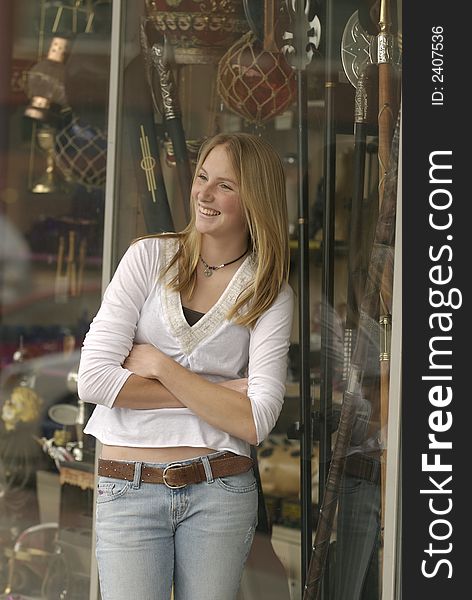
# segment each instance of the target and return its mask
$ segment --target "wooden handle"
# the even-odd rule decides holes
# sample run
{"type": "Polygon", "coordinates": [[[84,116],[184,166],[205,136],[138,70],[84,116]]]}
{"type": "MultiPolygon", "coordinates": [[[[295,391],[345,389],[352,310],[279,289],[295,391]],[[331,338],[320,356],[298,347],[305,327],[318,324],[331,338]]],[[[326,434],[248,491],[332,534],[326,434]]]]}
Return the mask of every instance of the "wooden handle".
{"type": "Polygon", "coordinates": [[[264,29],[263,50],[271,52],[278,52],[279,50],[275,41],[276,13],[276,8],[277,0],[264,0],[264,29]]]}

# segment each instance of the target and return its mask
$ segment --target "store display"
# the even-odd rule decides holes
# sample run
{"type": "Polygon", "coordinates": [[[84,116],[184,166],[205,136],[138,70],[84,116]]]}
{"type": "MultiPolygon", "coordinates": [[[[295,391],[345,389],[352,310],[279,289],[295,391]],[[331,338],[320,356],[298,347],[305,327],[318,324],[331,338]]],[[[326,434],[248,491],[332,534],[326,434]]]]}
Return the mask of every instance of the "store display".
{"type": "MultiPolygon", "coordinates": [[[[344,28],[341,41],[341,60],[344,72],[351,85],[356,89],[358,79],[368,64],[378,64],[378,53],[385,53],[385,44],[387,44],[387,52],[391,67],[395,72],[401,68],[402,53],[401,48],[401,37],[396,26],[395,14],[391,12],[389,19],[389,31],[387,37],[379,34],[379,21],[373,23],[373,15],[368,10],[369,2],[362,2],[357,10],[349,18],[344,28]]],[[[373,8],[378,7],[380,2],[373,2],[373,8]]]]}
{"type": "Polygon", "coordinates": [[[263,42],[264,38],[264,26],[266,18],[264,0],[243,0],[244,11],[249,27],[256,37],[259,40],[263,42]]]}
{"type": "Polygon", "coordinates": [[[77,232],[73,229],[69,229],[67,236],[67,248],[66,245],[66,236],[62,235],[59,236],[56,264],[56,269],[54,291],[55,302],[59,303],[66,302],[71,297],[76,297],[82,292],[83,282],[83,274],[85,266],[86,252],[86,237],[77,242],[77,232]],[[76,259],[77,247],[79,256],[78,263],[76,259]]]}
{"type": "Polygon", "coordinates": [[[374,40],[374,36],[367,33],[361,25],[359,21],[358,11],[355,11],[351,16],[347,22],[343,32],[341,47],[341,58],[344,72],[350,83],[357,88],[357,81],[367,64],[376,63],[372,56],[371,48],[374,40]]]}
{"type": "MultiPolygon", "coordinates": [[[[394,76],[393,57],[394,37],[391,31],[391,19],[390,0],[381,0],[380,5],[379,33],[377,37],[377,53],[379,96],[379,111],[378,115],[379,141],[378,155],[379,165],[379,204],[383,213],[383,204],[389,202],[388,194],[396,193],[396,187],[392,188],[390,183],[392,167],[392,153],[394,162],[398,161],[396,146],[392,151],[395,126],[397,121],[398,103],[394,76]],[[389,177],[389,187],[386,191],[387,177],[389,177]]],[[[392,314],[393,266],[387,264],[382,274],[379,292],[380,296],[379,309],[380,343],[380,430],[382,448],[381,471],[381,509],[382,531],[385,517],[386,463],[386,432],[388,416],[390,369],[390,342],[392,314]]]]}
{"type": "Polygon", "coordinates": [[[59,424],[66,426],[75,425],[77,419],[78,413],[78,407],[68,404],[63,404],[59,403],[61,404],[56,404],[50,407],[48,411],[48,416],[54,421],[59,424]]]}
{"type": "Polygon", "coordinates": [[[55,167],[55,154],[54,150],[56,130],[47,124],[44,125],[37,128],[36,135],[37,144],[46,157],[46,166],[42,175],[36,180],[31,189],[32,193],[52,193],[58,190],[59,186],[57,175],[57,171],[55,167]]]}
{"type": "Polygon", "coordinates": [[[391,31],[390,0],[382,0],[380,4],[381,8],[379,27],[380,31],[377,37],[377,53],[376,62],[378,66],[379,92],[379,110],[378,114],[379,142],[378,156],[379,160],[379,203],[382,203],[384,182],[389,164],[391,146],[398,108],[396,98],[394,77],[393,58],[394,37],[391,31]]]}
{"type": "Polygon", "coordinates": [[[249,32],[240,38],[225,54],[218,65],[217,84],[217,91],[227,108],[250,122],[260,125],[280,114],[290,107],[296,98],[296,88],[295,71],[289,66],[282,53],[272,53],[264,50],[261,42],[257,40],[253,32],[249,32]]]}
{"type": "Polygon", "coordinates": [[[14,388],[10,396],[3,405],[1,416],[5,426],[6,431],[14,431],[19,423],[26,423],[35,422],[39,417],[42,400],[35,391],[26,385],[21,385],[14,388]]]}
{"type": "Polygon", "coordinates": [[[188,222],[190,216],[188,199],[190,195],[192,176],[186,142],[185,134],[182,123],[182,115],[171,64],[165,49],[165,43],[159,43],[153,42],[150,53],[152,62],[157,72],[161,95],[162,116],[167,133],[172,143],[177,171],[177,180],[180,187],[182,199],[184,200],[184,210],[188,222]]]}
{"type": "MultiPolygon", "coordinates": [[[[193,169],[196,165],[199,150],[203,142],[203,139],[190,140],[186,139],[187,152],[193,169]]],[[[163,144],[165,152],[165,156],[166,164],[170,167],[175,167],[177,162],[172,140],[164,140],[163,144]]]]}
{"type": "Polygon", "coordinates": [[[67,99],[64,82],[64,64],[68,56],[70,41],[66,36],[53,36],[46,57],[38,62],[27,72],[25,90],[29,103],[24,112],[25,116],[31,119],[39,125],[36,131],[36,143],[46,157],[46,166],[44,172],[32,186],[32,193],[52,193],[58,189],[58,185],[55,166],[54,147],[56,131],[55,127],[60,123],[60,113],[67,105],[67,99]]]}
{"type": "Polygon", "coordinates": [[[88,32],[92,30],[94,21],[93,3],[98,4],[100,0],[93,2],[90,0],[65,0],[52,2],[47,0],[44,4],[53,13],[51,29],[54,32],[64,30],[76,33],[80,31],[84,31],[88,32]]]}
{"type": "Polygon", "coordinates": [[[290,35],[288,31],[289,23],[290,19],[289,14],[289,3],[283,0],[244,0],[244,9],[247,20],[252,31],[258,40],[262,42],[264,50],[272,52],[277,52],[281,50],[290,35]]]}
{"type": "Polygon", "coordinates": [[[322,31],[321,24],[318,14],[319,8],[317,0],[305,0],[304,6],[298,7],[296,0],[287,0],[288,23],[284,21],[285,29],[282,35],[282,42],[281,49],[291,66],[297,69],[305,69],[311,63],[316,52],[320,44],[322,31]]]}
{"type": "Polygon", "coordinates": [[[174,47],[174,54],[176,63],[189,64],[215,63],[220,59],[225,50],[245,32],[250,28],[244,14],[243,0],[204,0],[196,2],[192,0],[145,0],[146,13],[152,20],[158,32],[165,35],[174,47]]]}
{"type": "MultiPolygon", "coordinates": [[[[38,388],[37,373],[31,362],[31,354],[25,340],[20,336],[20,342],[10,358],[10,364],[6,367],[2,366],[0,382],[0,523],[7,519],[12,532],[18,531],[35,521],[35,499],[31,493],[31,487],[37,469],[41,467],[43,456],[34,438],[42,414],[45,407],[45,398],[38,388]]],[[[1,562],[3,552],[0,556],[0,572],[1,562]]]]}
{"type": "MultiPolygon", "coordinates": [[[[9,396],[5,399],[2,407],[1,416],[6,432],[14,432],[21,423],[33,423],[38,420],[43,403],[43,399],[38,394],[35,389],[36,376],[33,370],[26,368],[22,372],[18,368],[18,375],[13,378],[14,383],[9,396]]],[[[25,364],[29,356],[27,351],[24,346],[23,338],[21,336],[18,349],[13,353],[13,364],[19,366],[25,364]]]]}
{"type": "Polygon", "coordinates": [[[12,4],[13,18],[4,28],[12,42],[10,66],[11,90],[4,108],[5,121],[4,220],[15,228],[22,246],[21,266],[15,244],[5,243],[8,263],[1,291],[0,440],[0,597],[5,589],[9,558],[14,556],[13,579],[9,579],[9,598],[89,598],[92,555],[95,440],[82,432],[93,406],[78,400],[75,365],[65,355],[75,359],[102,294],[103,279],[134,237],[179,229],[188,222],[190,187],[198,153],[205,138],[218,132],[249,131],[265,137],[277,149],[284,166],[290,238],[290,284],[298,293],[285,401],[274,434],[255,448],[259,467],[260,503],[267,513],[260,519],[242,588],[244,598],[300,598],[308,575],[305,600],[312,600],[320,587],[332,600],[382,599],[383,538],[374,527],[353,529],[367,511],[385,519],[385,473],[387,408],[400,400],[388,397],[394,238],[393,219],[401,53],[401,2],[390,0],[390,17],[384,0],[153,0],[121,4],[119,28],[113,20],[115,47],[111,45],[112,11],[117,6],[110,0],[19,0],[12,4]],[[37,482],[37,468],[55,479],[62,512],[43,547],[33,528],[43,522],[36,505],[50,499],[37,482]],[[107,217],[113,225],[104,245],[106,162],[114,168],[113,207],[107,217]],[[47,550],[41,561],[21,558],[36,550],[47,550]],[[369,571],[357,559],[360,553],[372,553],[369,571]],[[116,116],[117,129],[109,129],[108,115],[116,116]],[[353,478],[361,479],[360,491],[349,486],[353,478]],[[367,580],[373,587],[353,595],[367,580]],[[114,130],[112,157],[108,132],[114,130]]]}
{"type": "MultiPolygon", "coordinates": [[[[85,439],[84,428],[88,419],[86,414],[89,413],[89,409],[86,409],[84,401],[77,396],[77,408],[74,420],[75,433],[76,437],[76,446],[72,449],[72,453],[76,461],[82,461],[89,449],[85,447],[85,439]]],[[[78,374],[77,368],[70,370],[67,376],[67,388],[75,394],[77,394],[78,374]]]]}
{"type": "Polygon", "coordinates": [[[82,185],[89,190],[103,188],[105,182],[107,143],[106,120],[104,109],[108,100],[109,57],[107,49],[110,32],[111,6],[110,2],[97,2],[87,7],[93,18],[93,28],[89,28],[74,35],[69,54],[64,66],[64,87],[67,98],[67,110],[62,110],[61,121],[58,125],[54,148],[56,165],[66,181],[82,185]]]}
{"type": "Polygon", "coordinates": [[[321,507],[319,523],[316,531],[303,600],[315,600],[321,583],[331,537],[339,493],[348,447],[359,406],[362,402],[362,382],[372,336],[373,323],[376,323],[380,305],[380,292],[384,281],[391,281],[390,275],[393,274],[393,254],[395,235],[395,219],[397,195],[397,181],[399,130],[399,119],[398,119],[392,146],[388,176],[385,183],[385,192],[383,201],[380,206],[367,277],[359,313],[360,317],[356,343],[352,358],[346,387],[344,392],[340,419],[321,507]]]}
{"type": "Polygon", "coordinates": [[[354,113],[354,151],[352,197],[350,215],[347,294],[346,319],[344,334],[344,357],[343,380],[346,381],[355,340],[359,315],[359,308],[365,283],[366,274],[364,265],[363,238],[366,234],[365,225],[363,228],[363,207],[364,201],[367,128],[370,115],[376,111],[378,104],[376,90],[378,83],[377,74],[377,67],[371,63],[367,63],[357,80],[354,113]]]}
{"type": "Polygon", "coordinates": [[[134,175],[132,184],[136,186],[137,201],[143,212],[145,225],[147,233],[154,233],[174,230],[173,218],[170,209],[165,180],[163,175],[160,154],[161,140],[158,127],[155,121],[155,116],[158,111],[153,102],[152,68],[147,41],[142,46],[142,52],[130,62],[124,73],[124,100],[129,108],[124,120],[124,130],[129,143],[129,150],[131,155],[132,171],[134,175]]]}
{"type": "MultiPolygon", "coordinates": [[[[55,527],[45,534],[44,500],[51,516],[56,489],[41,497],[40,473],[50,481],[59,476],[51,450],[60,463],[70,459],[81,464],[92,459],[92,479],[95,448],[83,433],[83,422],[88,417],[87,407],[74,403],[73,394],[67,390],[64,373],[76,357],[75,340],[79,347],[100,297],[103,243],[104,167],[106,163],[106,141],[110,64],[111,1],[93,0],[28,1],[17,0],[2,16],[0,39],[5,40],[2,68],[2,145],[5,169],[1,169],[3,185],[1,224],[16,232],[21,248],[6,235],[2,277],[0,395],[0,595],[13,598],[58,598],[64,592],[71,598],[87,598],[89,578],[76,597],[72,585],[62,589],[41,589],[52,564],[59,559],[68,564],[65,573],[71,583],[78,562],[75,548],[60,554],[65,544],[57,546],[64,524],[54,516],[55,527]],[[66,425],[65,411],[77,415],[74,424],[66,425]],[[23,352],[17,351],[19,338],[23,337],[23,352]],[[43,449],[42,436],[52,443],[43,449]]],[[[91,535],[83,536],[81,570],[89,577],[91,558],[91,535]]],[[[74,506],[74,498],[67,500],[74,520],[83,522],[92,505],[74,506]]]]}
{"type": "Polygon", "coordinates": [[[66,180],[78,182],[87,188],[102,188],[105,182],[106,173],[107,139],[106,133],[100,129],[91,125],[71,112],[63,128],[58,131],[55,140],[55,162],[58,168],[62,173],[66,180]]]}
{"type": "MultiPolygon", "coordinates": [[[[301,532],[300,543],[302,572],[305,571],[312,542],[314,522],[311,483],[312,472],[311,463],[311,455],[313,444],[313,435],[311,423],[313,422],[313,397],[311,391],[312,383],[311,370],[315,367],[311,362],[310,291],[309,223],[310,201],[310,194],[309,175],[310,159],[309,154],[309,142],[310,130],[308,118],[308,69],[315,56],[308,39],[310,33],[309,20],[306,9],[312,3],[298,2],[291,4],[291,20],[287,48],[285,52],[296,76],[298,123],[297,139],[298,185],[297,204],[298,208],[297,231],[298,242],[297,263],[297,274],[299,293],[298,311],[300,322],[299,332],[300,370],[299,378],[300,396],[299,436],[300,444],[300,486],[302,491],[300,501],[301,532]]],[[[322,430],[319,441],[319,478],[320,486],[324,485],[327,454],[331,443],[329,427],[322,430]]],[[[329,221],[325,220],[332,212],[332,199],[329,194],[334,187],[324,175],[313,182],[320,189],[321,181],[324,189],[323,208],[324,224],[329,221]]],[[[326,110],[325,115],[325,148],[332,151],[333,147],[329,138],[332,127],[329,121],[330,111],[326,110]]],[[[331,254],[331,233],[326,226],[323,230],[323,255],[331,254]]],[[[322,379],[327,381],[332,377],[325,360],[322,366],[322,379]]],[[[320,398],[320,403],[327,409],[322,418],[328,417],[329,399],[320,398]]],[[[331,275],[325,268],[323,263],[322,276],[326,282],[331,275]]],[[[324,73],[326,91],[331,90],[326,85],[329,77],[328,73],[324,73]]],[[[329,301],[329,288],[326,288],[324,300],[329,301]]],[[[327,390],[329,386],[321,386],[320,395],[327,390]]],[[[330,159],[325,157],[325,163],[329,165],[330,159]]],[[[325,107],[331,106],[325,99],[325,107]]],[[[291,437],[296,435],[291,431],[291,437]]]]}
{"type": "Polygon", "coordinates": [[[67,100],[64,82],[64,65],[69,49],[69,38],[56,36],[52,38],[46,58],[40,61],[30,69],[27,75],[25,90],[30,102],[25,111],[25,116],[40,121],[46,121],[53,118],[52,112],[57,112],[67,105],[67,100]]]}
{"type": "Polygon", "coordinates": [[[20,533],[15,540],[13,547],[10,553],[8,564],[8,577],[4,592],[7,596],[5,600],[27,600],[32,593],[40,594],[43,579],[46,575],[50,560],[54,557],[56,546],[56,538],[58,530],[58,524],[50,522],[31,526],[20,533]]]}
{"type": "MultiPolygon", "coordinates": [[[[290,440],[284,435],[273,433],[260,445],[258,452],[259,470],[264,493],[270,496],[281,498],[285,497],[297,499],[300,493],[299,476],[300,445],[298,441],[290,440]]],[[[312,452],[312,496],[315,504],[317,500],[318,478],[318,450],[315,445],[312,452]]]]}

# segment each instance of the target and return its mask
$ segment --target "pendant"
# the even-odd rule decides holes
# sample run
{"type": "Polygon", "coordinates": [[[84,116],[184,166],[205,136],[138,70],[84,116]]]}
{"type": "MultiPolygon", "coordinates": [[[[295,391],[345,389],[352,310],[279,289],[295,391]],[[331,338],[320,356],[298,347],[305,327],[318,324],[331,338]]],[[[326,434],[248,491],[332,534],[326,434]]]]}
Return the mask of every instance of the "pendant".
{"type": "Polygon", "coordinates": [[[212,276],[213,272],[213,270],[207,267],[206,266],[204,270],[204,274],[207,278],[208,277],[212,276]]]}

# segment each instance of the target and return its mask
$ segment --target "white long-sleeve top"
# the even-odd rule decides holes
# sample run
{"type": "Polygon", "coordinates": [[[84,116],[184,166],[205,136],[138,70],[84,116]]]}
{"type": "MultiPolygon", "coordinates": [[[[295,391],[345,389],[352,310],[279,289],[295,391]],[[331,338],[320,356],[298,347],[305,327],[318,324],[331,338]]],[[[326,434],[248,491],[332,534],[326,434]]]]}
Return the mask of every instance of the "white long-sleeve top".
{"type": "Polygon", "coordinates": [[[133,409],[113,407],[114,401],[131,372],[122,366],[134,343],[151,343],[183,366],[213,382],[248,377],[248,392],[259,443],[270,433],[280,413],[284,400],[288,352],[293,313],[293,291],[286,283],[272,306],[260,317],[252,328],[237,325],[227,320],[226,314],[253,275],[252,259],[248,255],[215,305],[192,327],[184,317],[179,292],[169,289],[166,284],[176,272],[177,266],[163,279],[159,279],[159,270],[172,258],[178,246],[174,238],[147,238],[132,244],[126,252],[105,292],[100,309],[92,322],[83,344],[78,374],[78,393],[81,400],[97,404],[84,431],[108,445],[139,447],[173,447],[180,446],[207,447],[249,456],[250,448],[246,442],[210,425],[188,408],[133,409]]]}

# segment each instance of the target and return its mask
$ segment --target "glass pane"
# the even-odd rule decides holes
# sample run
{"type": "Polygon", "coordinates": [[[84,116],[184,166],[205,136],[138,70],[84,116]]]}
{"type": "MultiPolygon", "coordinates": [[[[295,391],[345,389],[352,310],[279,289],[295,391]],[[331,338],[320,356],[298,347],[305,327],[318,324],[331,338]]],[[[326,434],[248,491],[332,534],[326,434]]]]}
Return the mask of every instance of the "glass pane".
{"type": "MultiPolygon", "coordinates": [[[[198,151],[204,139],[220,132],[247,132],[259,135],[270,142],[280,155],[285,170],[293,265],[290,285],[297,290],[296,247],[298,173],[297,168],[296,85],[295,72],[282,53],[266,51],[251,32],[242,1],[232,2],[199,3],[145,2],[145,11],[126,5],[123,22],[123,84],[118,106],[121,140],[118,144],[118,156],[114,251],[117,262],[135,237],[152,233],[183,230],[187,223],[189,191],[183,183],[188,176],[183,165],[187,159],[193,172],[198,151]],[[249,59],[248,71],[261,69],[260,73],[245,91],[242,106],[230,79],[234,65],[249,59]],[[169,94],[171,102],[178,102],[179,120],[186,143],[183,149],[170,117],[166,119],[164,104],[169,94]],[[163,71],[152,49],[153,44],[165,51],[170,67],[163,71]]],[[[240,600],[253,597],[290,600],[301,597],[300,538],[301,522],[300,499],[300,443],[292,433],[299,414],[297,334],[297,319],[295,319],[286,399],[282,412],[272,433],[254,452],[259,468],[259,524],[243,575],[240,590],[240,600]]],[[[314,119],[310,177],[315,185],[320,173],[321,141],[319,119],[314,119]]],[[[319,270],[319,266],[313,266],[314,278],[319,270]]],[[[313,468],[317,472],[317,461],[314,455],[313,468]]]]}
{"type": "Polygon", "coordinates": [[[118,96],[108,102],[112,1],[17,1],[1,21],[0,110],[1,275],[0,378],[0,592],[47,598],[90,598],[95,441],[82,431],[94,407],[78,400],[76,385],[79,350],[101,300],[107,117],[118,112],[113,209],[112,271],[134,238],[163,231],[181,231],[189,220],[189,186],[202,140],[219,132],[250,132],[270,142],[281,157],[285,173],[291,259],[289,282],[297,296],[284,404],[274,429],[254,451],[259,494],[258,526],[242,577],[238,599],[299,600],[307,578],[311,594],[323,581],[320,599],[377,600],[382,599],[382,532],[388,483],[385,479],[387,404],[388,371],[397,157],[396,119],[401,71],[401,1],[360,2],[244,1],[147,0],[140,3],[113,3],[121,10],[118,96]]]}
{"type": "Polygon", "coordinates": [[[101,300],[101,284],[109,63],[110,59],[111,2],[59,2],[18,0],[2,13],[0,36],[4,44],[1,69],[1,186],[0,376],[0,592],[23,598],[89,598],[92,551],[92,528],[95,442],[82,432],[93,408],[77,397],[77,371],[80,349],[86,332],[101,300]]]}
{"type": "MultiPolygon", "coordinates": [[[[325,536],[326,553],[318,561],[318,584],[324,574],[323,599],[381,598],[382,544],[381,458],[385,459],[386,416],[380,412],[389,369],[378,361],[381,348],[388,354],[388,332],[385,337],[378,322],[383,310],[388,314],[392,283],[384,257],[375,254],[374,238],[379,242],[378,220],[384,182],[378,173],[388,170],[390,199],[396,195],[393,135],[398,111],[401,55],[400,1],[369,3],[359,8],[355,2],[211,2],[146,2],[143,8],[126,6],[123,30],[122,92],[117,101],[120,125],[114,243],[116,264],[133,238],[151,233],[181,230],[188,223],[188,181],[202,140],[219,132],[243,131],[254,133],[269,141],[281,156],[285,170],[291,253],[290,284],[298,295],[289,354],[289,366],[284,406],[273,432],[257,447],[260,487],[259,528],[242,578],[241,597],[250,597],[257,588],[258,597],[298,599],[302,596],[307,564],[303,564],[303,537],[310,534],[325,536]],[[379,71],[390,70],[389,110],[379,111],[379,71]],[[305,402],[310,404],[313,419],[308,456],[303,458],[303,413],[305,402]],[[321,523],[319,515],[327,486],[334,495],[332,518],[321,523]],[[380,22],[389,45],[387,68],[378,66],[380,22]],[[301,466],[308,457],[311,474],[311,490],[301,488],[301,466]],[[346,419],[353,382],[357,382],[354,421],[346,419]],[[329,479],[333,451],[342,450],[336,460],[339,476],[329,479]],[[306,183],[306,214],[300,215],[300,191],[306,183]],[[368,302],[363,290],[378,298],[382,284],[382,302],[368,302]],[[303,316],[302,295],[308,303],[308,320],[303,316]],[[306,397],[301,399],[302,379],[308,383],[306,397]],[[376,264],[387,278],[378,282],[376,264]],[[381,132],[377,126],[388,115],[381,132]],[[306,82],[297,88],[300,77],[306,82]]],[[[393,237],[381,241],[389,246],[387,254],[393,252],[393,237]]],[[[313,556],[308,539],[308,560],[313,556]]]]}
{"type": "Polygon", "coordinates": [[[307,582],[312,599],[321,590],[319,597],[325,599],[382,598],[383,534],[387,488],[385,465],[389,374],[389,345],[392,320],[393,264],[397,187],[399,86],[401,70],[400,2],[373,3],[368,11],[363,7],[326,3],[327,30],[324,46],[325,91],[323,116],[325,136],[323,186],[324,220],[322,233],[323,275],[321,305],[315,312],[316,328],[320,335],[321,378],[319,418],[315,399],[315,441],[318,422],[320,432],[328,430],[323,459],[320,439],[320,494],[321,499],[315,531],[314,546],[307,582]],[[325,216],[332,210],[332,221],[325,216]],[[326,260],[331,252],[333,263],[326,260]]]}

